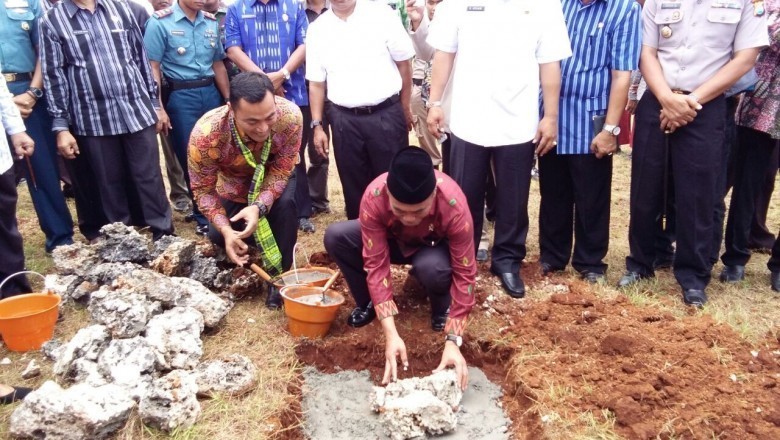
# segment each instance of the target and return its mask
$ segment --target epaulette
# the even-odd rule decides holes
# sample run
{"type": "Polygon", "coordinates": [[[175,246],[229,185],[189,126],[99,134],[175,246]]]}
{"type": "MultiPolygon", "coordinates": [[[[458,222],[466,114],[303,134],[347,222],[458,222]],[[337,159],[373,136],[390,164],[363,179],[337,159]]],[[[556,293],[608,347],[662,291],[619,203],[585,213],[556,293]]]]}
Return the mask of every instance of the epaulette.
{"type": "Polygon", "coordinates": [[[153,16],[158,19],[163,18],[172,14],[173,13],[173,9],[171,8],[168,8],[157,11],[154,12],[153,16]]]}
{"type": "Polygon", "coordinates": [[[203,14],[205,18],[210,19],[216,21],[217,19],[215,15],[211,13],[204,11],[203,10],[203,14]]]}

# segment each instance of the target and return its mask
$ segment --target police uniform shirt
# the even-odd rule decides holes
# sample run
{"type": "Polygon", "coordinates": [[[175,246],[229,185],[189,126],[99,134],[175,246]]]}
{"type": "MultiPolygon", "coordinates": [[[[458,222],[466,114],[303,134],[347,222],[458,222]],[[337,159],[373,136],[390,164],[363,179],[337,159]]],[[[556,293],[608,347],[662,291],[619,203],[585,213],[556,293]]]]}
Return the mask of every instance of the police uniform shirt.
{"type": "Polygon", "coordinates": [[[199,11],[194,22],[190,21],[177,3],[170,8],[155,12],[147,23],[144,44],[150,60],[160,63],[163,75],[168,78],[181,81],[198,79],[215,76],[212,66],[215,61],[222,61],[225,57],[225,52],[220,40],[218,22],[213,15],[199,11]]]}
{"type": "Polygon", "coordinates": [[[643,9],[643,44],[657,49],[657,53],[666,81],[670,88],[686,91],[692,91],[708,80],[732,58],[733,53],[741,50],[769,45],[765,14],[757,15],[751,0],[700,0],[696,1],[668,0],[647,0],[643,9]]]}
{"type": "Polygon", "coordinates": [[[0,67],[3,73],[31,73],[35,70],[36,58],[35,47],[38,41],[38,30],[37,21],[41,14],[40,6],[38,0],[0,0],[0,67]]]}

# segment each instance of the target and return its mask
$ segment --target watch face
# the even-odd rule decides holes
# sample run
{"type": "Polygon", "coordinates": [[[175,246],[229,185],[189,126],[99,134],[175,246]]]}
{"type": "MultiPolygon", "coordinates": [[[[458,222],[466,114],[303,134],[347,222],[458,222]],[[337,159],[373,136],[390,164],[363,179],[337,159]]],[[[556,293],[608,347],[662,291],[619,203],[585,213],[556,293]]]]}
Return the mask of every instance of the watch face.
{"type": "Polygon", "coordinates": [[[621,130],[619,126],[617,126],[612,130],[612,134],[616,136],[618,136],[621,132],[621,130]]]}

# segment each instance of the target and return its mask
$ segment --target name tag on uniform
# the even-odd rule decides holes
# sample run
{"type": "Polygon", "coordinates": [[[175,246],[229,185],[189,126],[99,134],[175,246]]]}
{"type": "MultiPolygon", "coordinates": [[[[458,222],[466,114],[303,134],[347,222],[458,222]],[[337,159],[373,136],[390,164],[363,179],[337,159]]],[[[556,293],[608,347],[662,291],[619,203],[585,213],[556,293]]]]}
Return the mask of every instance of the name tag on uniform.
{"type": "Polygon", "coordinates": [[[9,0],[4,3],[5,7],[8,9],[24,8],[28,8],[30,3],[26,0],[9,0]]]}
{"type": "Polygon", "coordinates": [[[467,11],[472,12],[480,12],[485,11],[485,7],[483,6],[467,6],[467,11]]]}
{"type": "Polygon", "coordinates": [[[171,35],[176,36],[185,36],[185,32],[180,30],[172,30],[171,33],[171,35]]]}
{"type": "Polygon", "coordinates": [[[88,31],[84,30],[75,30],[71,33],[73,33],[73,35],[84,35],[88,34],[88,31]]]}
{"type": "Polygon", "coordinates": [[[661,8],[664,9],[680,9],[681,7],[681,3],[677,2],[662,2],[661,4],[661,8]]]}
{"type": "Polygon", "coordinates": [[[741,4],[734,2],[716,2],[711,5],[712,8],[739,9],[743,9],[742,8],[741,4]]]}

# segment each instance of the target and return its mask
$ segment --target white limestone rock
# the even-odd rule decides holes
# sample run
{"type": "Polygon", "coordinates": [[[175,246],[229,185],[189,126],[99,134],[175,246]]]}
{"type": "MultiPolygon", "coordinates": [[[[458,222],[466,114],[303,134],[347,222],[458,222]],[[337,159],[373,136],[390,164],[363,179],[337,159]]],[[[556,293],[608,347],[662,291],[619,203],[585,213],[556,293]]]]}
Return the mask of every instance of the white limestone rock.
{"type": "Polygon", "coordinates": [[[99,263],[99,257],[95,247],[83,243],[77,242],[70,245],[59,246],[53,250],[52,255],[54,265],[58,273],[65,275],[80,275],[85,273],[88,269],[93,267],[99,263]]]}
{"type": "Polygon", "coordinates": [[[139,234],[133,227],[127,226],[118,221],[104,226],[100,229],[101,236],[96,245],[98,254],[101,259],[106,262],[147,262],[151,256],[149,250],[151,243],[149,237],[139,234]]]}
{"type": "Polygon", "coordinates": [[[74,363],[78,360],[82,359],[88,361],[97,361],[100,354],[108,344],[110,338],[108,328],[102,325],[93,325],[79,330],[73,338],[59,350],[56,361],[53,368],[53,372],[57,375],[64,378],[81,376],[74,363]]]}
{"type": "Polygon", "coordinates": [[[247,357],[238,354],[234,354],[225,358],[203,363],[198,366],[194,373],[198,387],[198,395],[205,396],[212,396],[216,393],[224,393],[231,396],[240,396],[252,390],[256,385],[256,375],[257,369],[247,357]]]}
{"type": "Polygon", "coordinates": [[[202,343],[200,335],[204,328],[204,321],[201,313],[191,307],[176,307],[154,317],[148,322],[145,338],[155,352],[158,370],[187,369],[194,369],[198,364],[202,355],[202,343]]]}
{"type": "Polygon", "coordinates": [[[176,306],[191,307],[197,310],[203,315],[204,323],[206,327],[216,327],[232,308],[233,304],[213,293],[198,281],[187,278],[174,277],[169,280],[182,291],[182,295],[176,300],[176,306]]]}
{"type": "Polygon", "coordinates": [[[9,434],[16,438],[76,440],[89,439],[103,439],[109,437],[124,425],[136,404],[122,388],[114,385],[95,387],[85,384],[76,385],[68,389],[63,389],[53,381],[47,381],[38,389],[30,393],[14,411],[10,418],[9,434]]]}
{"type": "Polygon", "coordinates": [[[161,307],[159,303],[150,301],[144,296],[124,289],[112,290],[106,286],[102,286],[99,290],[92,294],[88,309],[94,322],[105,325],[114,338],[132,338],[143,332],[149,319],[154,315],[161,312],[161,307]]]}
{"type": "Polygon", "coordinates": [[[444,370],[423,378],[410,378],[388,384],[385,388],[375,387],[370,397],[370,403],[373,411],[380,413],[380,419],[389,435],[395,440],[414,438],[427,435],[440,435],[454,430],[457,425],[457,416],[456,412],[462,398],[462,392],[457,384],[457,377],[454,370],[444,370]]]}
{"type": "Polygon", "coordinates": [[[131,339],[113,339],[101,354],[98,360],[98,369],[100,373],[113,383],[122,387],[130,393],[134,400],[138,401],[148,390],[151,385],[152,379],[151,374],[155,372],[156,357],[155,352],[145,338],[139,336],[131,339]]]}
{"type": "Polygon", "coordinates": [[[153,382],[149,392],[140,399],[139,413],[143,422],[148,425],[166,432],[170,432],[178,428],[188,428],[194,424],[201,412],[201,408],[196,396],[198,389],[194,375],[182,370],[174,370],[153,382]]]}

